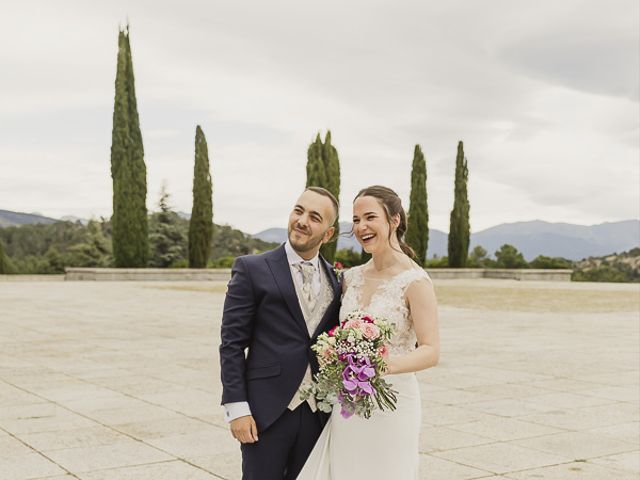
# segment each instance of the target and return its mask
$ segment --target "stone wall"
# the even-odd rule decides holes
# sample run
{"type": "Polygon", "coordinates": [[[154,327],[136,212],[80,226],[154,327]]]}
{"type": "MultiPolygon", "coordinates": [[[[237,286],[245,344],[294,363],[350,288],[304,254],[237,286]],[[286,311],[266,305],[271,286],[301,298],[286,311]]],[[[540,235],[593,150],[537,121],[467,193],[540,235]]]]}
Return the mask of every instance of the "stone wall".
{"type": "MultiPolygon", "coordinates": [[[[70,281],[126,281],[130,280],[141,281],[229,281],[231,269],[117,269],[93,268],[66,268],[65,280],[70,281]]],[[[427,270],[432,279],[473,279],[482,278],[542,281],[570,281],[572,270],[522,269],[447,269],[439,268],[427,270]]]]}
{"type": "Polygon", "coordinates": [[[231,274],[231,269],[169,269],[147,268],[133,268],[129,269],[123,268],[65,268],[65,280],[70,281],[126,281],[130,280],[141,281],[228,281],[231,274]]]}

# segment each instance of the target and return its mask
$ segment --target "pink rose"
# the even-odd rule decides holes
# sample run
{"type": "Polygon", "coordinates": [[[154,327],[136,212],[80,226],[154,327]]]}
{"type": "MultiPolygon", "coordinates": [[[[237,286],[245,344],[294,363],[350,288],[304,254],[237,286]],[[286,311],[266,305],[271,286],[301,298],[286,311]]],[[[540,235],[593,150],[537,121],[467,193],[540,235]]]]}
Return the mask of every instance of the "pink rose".
{"type": "Polygon", "coordinates": [[[335,334],[336,329],[337,331],[338,326],[334,326],[333,328],[328,331],[328,336],[333,337],[335,334]]]}
{"type": "Polygon", "coordinates": [[[389,350],[387,345],[385,343],[378,348],[378,354],[385,359],[389,357],[389,350]]]}
{"type": "Polygon", "coordinates": [[[326,360],[330,360],[331,358],[335,353],[335,349],[333,347],[329,347],[322,351],[322,357],[326,360]]]}
{"type": "Polygon", "coordinates": [[[363,323],[360,328],[364,336],[369,340],[373,340],[377,339],[380,335],[380,330],[376,325],[369,323],[363,323]]]}
{"type": "Polygon", "coordinates": [[[354,319],[346,322],[343,328],[348,329],[350,328],[359,329],[363,323],[360,319],[354,319]]]}

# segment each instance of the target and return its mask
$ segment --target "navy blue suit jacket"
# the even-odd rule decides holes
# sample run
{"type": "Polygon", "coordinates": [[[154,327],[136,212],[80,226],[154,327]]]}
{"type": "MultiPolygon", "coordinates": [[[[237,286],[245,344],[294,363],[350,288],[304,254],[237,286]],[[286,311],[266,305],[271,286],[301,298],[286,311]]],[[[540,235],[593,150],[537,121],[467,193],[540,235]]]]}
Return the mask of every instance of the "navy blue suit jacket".
{"type": "Polygon", "coordinates": [[[332,284],[334,297],[315,332],[310,336],[299,304],[285,250],[283,245],[276,249],[262,254],[238,257],[234,263],[224,305],[221,332],[220,359],[223,389],[222,404],[244,401],[248,402],[259,431],[264,431],[285,411],[300,385],[307,367],[310,363],[313,374],[319,368],[315,354],[310,348],[319,334],[338,324],[341,287],[330,265],[320,256],[320,262],[332,284]]]}

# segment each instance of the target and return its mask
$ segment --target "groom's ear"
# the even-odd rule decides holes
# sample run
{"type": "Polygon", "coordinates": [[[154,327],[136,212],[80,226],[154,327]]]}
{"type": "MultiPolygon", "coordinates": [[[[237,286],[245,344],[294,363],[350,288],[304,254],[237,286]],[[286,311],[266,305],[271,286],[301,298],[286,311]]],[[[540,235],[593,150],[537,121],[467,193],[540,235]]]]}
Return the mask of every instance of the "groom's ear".
{"type": "Polygon", "coordinates": [[[322,241],[323,244],[327,243],[332,239],[335,232],[335,227],[332,226],[326,231],[322,241]]]}

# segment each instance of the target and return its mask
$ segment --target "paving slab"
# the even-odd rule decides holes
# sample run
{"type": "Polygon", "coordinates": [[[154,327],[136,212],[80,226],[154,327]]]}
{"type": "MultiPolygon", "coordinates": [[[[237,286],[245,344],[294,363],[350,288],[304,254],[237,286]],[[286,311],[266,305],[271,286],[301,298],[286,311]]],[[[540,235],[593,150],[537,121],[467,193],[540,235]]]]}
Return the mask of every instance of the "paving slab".
{"type": "Polygon", "coordinates": [[[66,473],[64,469],[41,454],[33,452],[25,454],[16,454],[9,457],[0,458],[0,471],[4,478],[14,480],[29,480],[33,478],[51,476],[62,474],[66,473]]]}
{"type": "Polygon", "coordinates": [[[74,474],[96,470],[110,468],[148,464],[173,459],[170,455],[143,443],[128,439],[122,442],[105,445],[101,445],[44,451],[45,455],[74,474]]]}
{"type": "Polygon", "coordinates": [[[593,459],[608,455],[637,451],[637,445],[624,442],[593,433],[577,432],[563,432],[531,438],[516,440],[511,443],[528,448],[534,449],[550,453],[554,453],[571,458],[575,460],[593,459]]]}
{"type": "MultiPolygon", "coordinates": [[[[0,286],[0,472],[12,480],[63,479],[89,480],[240,479],[240,455],[238,443],[230,437],[220,406],[219,358],[217,350],[225,284],[210,282],[53,282],[3,281],[0,286]]],[[[439,367],[418,374],[422,397],[421,478],[432,480],[504,480],[629,479],[638,477],[640,450],[639,374],[640,285],[517,282],[508,280],[436,280],[436,292],[439,296],[442,349],[439,367]]]]}
{"type": "Polygon", "coordinates": [[[606,468],[586,462],[574,462],[558,465],[554,465],[518,472],[508,474],[508,478],[515,480],[604,480],[637,480],[638,476],[631,473],[606,468]]]}
{"type": "Polygon", "coordinates": [[[77,476],[82,480],[135,480],[144,479],[163,480],[211,480],[220,479],[220,477],[216,476],[197,467],[181,461],[170,461],[160,463],[100,470],[86,473],[82,473],[77,476]]]}
{"type": "Polygon", "coordinates": [[[563,463],[567,463],[571,458],[522,447],[507,443],[493,443],[493,444],[462,448],[435,453],[431,455],[464,465],[470,465],[497,474],[506,474],[510,472],[563,463]]]}

